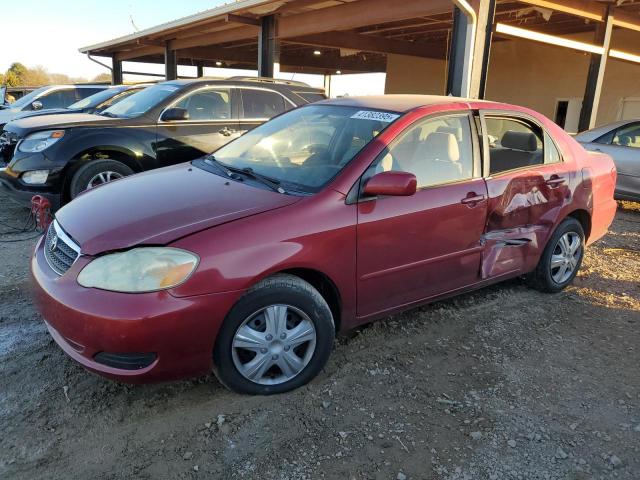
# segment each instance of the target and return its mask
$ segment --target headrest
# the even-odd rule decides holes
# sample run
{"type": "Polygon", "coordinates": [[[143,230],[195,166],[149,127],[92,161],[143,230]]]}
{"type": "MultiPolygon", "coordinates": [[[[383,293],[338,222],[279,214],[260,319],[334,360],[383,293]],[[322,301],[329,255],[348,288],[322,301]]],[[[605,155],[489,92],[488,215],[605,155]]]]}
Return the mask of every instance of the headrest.
{"type": "Polygon", "coordinates": [[[461,133],[459,128],[447,126],[439,126],[436,130],[436,132],[441,133],[447,133],[454,134],[457,140],[461,139],[461,133]]]}
{"type": "Polygon", "coordinates": [[[501,145],[505,148],[533,152],[537,151],[537,138],[534,133],[520,132],[508,130],[504,134],[501,140],[501,145]]]}
{"type": "Polygon", "coordinates": [[[435,132],[428,135],[424,141],[424,148],[430,158],[454,162],[459,161],[460,157],[459,147],[455,135],[451,133],[435,132]]]}

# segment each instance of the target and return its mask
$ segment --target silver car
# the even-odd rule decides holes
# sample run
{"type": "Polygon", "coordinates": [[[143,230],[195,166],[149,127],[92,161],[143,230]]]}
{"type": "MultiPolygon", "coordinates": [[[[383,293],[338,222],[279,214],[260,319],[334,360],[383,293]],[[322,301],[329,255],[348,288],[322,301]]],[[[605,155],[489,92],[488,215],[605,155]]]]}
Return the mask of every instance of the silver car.
{"type": "Polygon", "coordinates": [[[606,153],[612,157],[616,166],[618,174],[615,195],[617,199],[625,200],[640,201],[640,119],[634,120],[624,120],[583,132],[573,137],[578,141],[588,150],[606,153]]]}

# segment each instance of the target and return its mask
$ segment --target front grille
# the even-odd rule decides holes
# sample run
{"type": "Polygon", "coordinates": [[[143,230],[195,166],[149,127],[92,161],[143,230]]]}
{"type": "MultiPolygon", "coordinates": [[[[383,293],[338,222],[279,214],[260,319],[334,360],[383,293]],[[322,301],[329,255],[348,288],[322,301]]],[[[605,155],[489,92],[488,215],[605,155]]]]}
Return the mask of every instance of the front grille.
{"type": "Polygon", "coordinates": [[[57,221],[51,223],[46,235],[44,250],[46,260],[49,265],[58,275],[62,275],[71,267],[78,257],[80,253],[80,247],[62,230],[57,221]]]}
{"type": "Polygon", "coordinates": [[[17,144],[19,140],[18,136],[14,133],[5,131],[0,135],[0,160],[8,164],[12,158],[17,144]]]}

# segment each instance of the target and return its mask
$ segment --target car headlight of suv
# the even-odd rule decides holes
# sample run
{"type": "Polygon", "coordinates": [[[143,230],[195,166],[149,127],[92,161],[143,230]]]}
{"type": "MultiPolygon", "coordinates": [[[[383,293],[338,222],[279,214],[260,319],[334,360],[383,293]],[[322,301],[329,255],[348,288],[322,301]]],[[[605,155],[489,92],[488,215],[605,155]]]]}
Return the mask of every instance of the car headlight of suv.
{"type": "Polygon", "coordinates": [[[22,174],[22,182],[32,185],[44,184],[47,180],[49,172],[49,170],[36,170],[32,171],[28,171],[22,174]]]}
{"type": "Polygon", "coordinates": [[[47,131],[36,132],[28,135],[19,143],[17,147],[19,151],[26,153],[31,153],[40,152],[48,148],[64,137],[64,130],[51,130],[47,131]]]}
{"type": "Polygon", "coordinates": [[[157,291],[172,288],[186,281],[195,270],[199,262],[199,258],[195,254],[181,249],[166,247],[139,247],[127,251],[109,254],[96,258],[84,267],[78,276],[77,281],[82,287],[95,288],[124,293],[140,293],[157,291]]]}

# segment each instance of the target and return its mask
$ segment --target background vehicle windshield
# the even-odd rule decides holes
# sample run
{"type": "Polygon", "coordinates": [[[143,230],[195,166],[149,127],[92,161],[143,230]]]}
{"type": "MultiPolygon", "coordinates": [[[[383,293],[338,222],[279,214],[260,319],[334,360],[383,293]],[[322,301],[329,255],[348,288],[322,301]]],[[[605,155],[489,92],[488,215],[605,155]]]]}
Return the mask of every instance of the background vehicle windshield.
{"type": "Polygon", "coordinates": [[[170,95],[177,91],[179,87],[174,85],[164,85],[160,84],[152,86],[132,95],[103,111],[102,114],[120,117],[133,117],[142,115],[162,101],[170,95]]]}
{"type": "Polygon", "coordinates": [[[118,94],[122,90],[114,88],[106,89],[83,99],[76,102],[67,107],[69,109],[80,109],[94,107],[99,105],[105,101],[118,94]]]}
{"type": "Polygon", "coordinates": [[[308,192],[317,192],[330,180],[367,144],[400,115],[395,113],[372,111],[359,108],[328,105],[312,105],[295,110],[278,117],[251,131],[215,152],[215,159],[231,167],[238,168],[251,168],[256,172],[281,182],[286,189],[308,192]]]}
{"type": "Polygon", "coordinates": [[[11,105],[11,109],[21,109],[25,106],[30,104],[37,99],[40,95],[46,91],[48,87],[42,87],[37,89],[22,97],[12,104],[11,105]]]}

